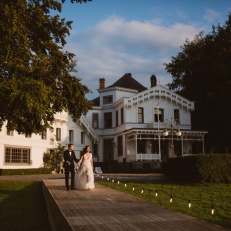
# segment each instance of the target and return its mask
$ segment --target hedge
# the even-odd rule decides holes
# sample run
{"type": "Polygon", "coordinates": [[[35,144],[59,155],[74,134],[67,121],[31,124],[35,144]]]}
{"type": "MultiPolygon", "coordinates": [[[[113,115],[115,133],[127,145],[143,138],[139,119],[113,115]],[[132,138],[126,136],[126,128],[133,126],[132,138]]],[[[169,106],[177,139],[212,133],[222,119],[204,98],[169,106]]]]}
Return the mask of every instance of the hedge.
{"type": "Polygon", "coordinates": [[[196,182],[201,183],[207,182],[212,183],[231,183],[231,154],[201,154],[197,155],[194,155],[182,157],[172,158],[168,159],[167,164],[166,171],[167,179],[181,182],[196,183],[196,182]]]}

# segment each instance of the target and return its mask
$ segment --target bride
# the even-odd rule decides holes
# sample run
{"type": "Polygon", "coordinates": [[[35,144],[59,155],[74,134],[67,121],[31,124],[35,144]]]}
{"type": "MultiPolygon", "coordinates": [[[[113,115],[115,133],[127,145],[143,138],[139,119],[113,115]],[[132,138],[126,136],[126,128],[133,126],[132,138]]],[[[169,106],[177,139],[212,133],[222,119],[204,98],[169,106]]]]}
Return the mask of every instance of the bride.
{"type": "Polygon", "coordinates": [[[84,149],[83,155],[81,157],[78,163],[77,162],[78,168],[78,169],[75,175],[75,188],[79,190],[88,189],[93,189],[95,188],[94,183],[93,164],[92,155],[90,152],[90,147],[88,146],[87,145],[84,149]]]}

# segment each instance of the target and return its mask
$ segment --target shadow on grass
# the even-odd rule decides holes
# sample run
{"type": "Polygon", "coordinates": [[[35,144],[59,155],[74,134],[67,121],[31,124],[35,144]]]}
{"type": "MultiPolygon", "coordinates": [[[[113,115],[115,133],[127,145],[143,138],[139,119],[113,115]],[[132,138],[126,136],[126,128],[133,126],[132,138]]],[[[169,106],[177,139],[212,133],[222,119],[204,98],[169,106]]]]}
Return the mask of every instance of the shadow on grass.
{"type": "Polygon", "coordinates": [[[13,231],[17,231],[21,230],[26,231],[38,231],[42,230],[45,231],[51,231],[48,219],[48,216],[45,199],[43,195],[42,186],[42,182],[20,182],[0,181],[0,224],[1,230],[13,231]]]}

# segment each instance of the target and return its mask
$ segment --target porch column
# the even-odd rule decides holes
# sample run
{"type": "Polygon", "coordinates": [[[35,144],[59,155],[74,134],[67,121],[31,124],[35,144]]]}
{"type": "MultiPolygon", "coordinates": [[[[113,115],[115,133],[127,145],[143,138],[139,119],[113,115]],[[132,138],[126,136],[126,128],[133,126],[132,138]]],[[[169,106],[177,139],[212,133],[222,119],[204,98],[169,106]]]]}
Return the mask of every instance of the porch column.
{"type": "Polygon", "coordinates": [[[162,157],[161,159],[161,145],[160,141],[161,135],[158,130],[158,144],[159,148],[158,146],[159,150],[159,159],[161,162],[162,157]]]}
{"type": "Polygon", "coordinates": [[[202,152],[204,155],[204,136],[202,136],[202,152]]]}
{"type": "Polygon", "coordinates": [[[128,157],[127,148],[127,144],[128,140],[127,142],[127,136],[125,135],[124,134],[125,138],[125,142],[123,146],[124,146],[125,150],[125,156],[127,162],[127,155],[128,157]]]}
{"type": "MultiPolygon", "coordinates": [[[[127,151],[126,143],[126,139],[124,138],[126,138],[124,134],[122,136],[122,144],[124,144],[123,147],[123,153],[126,155],[123,155],[123,158],[126,158],[126,162],[127,160],[127,156],[126,149],[127,151]]],[[[117,145],[118,145],[118,144],[117,143],[117,145]]]]}
{"type": "Polygon", "coordinates": [[[137,160],[137,135],[135,134],[136,139],[135,140],[135,150],[136,162],[137,160]]]}
{"type": "Polygon", "coordinates": [[[183,134],[181,137],[181,143],[182,153],[182,157],[183,155],[183,134]]]}

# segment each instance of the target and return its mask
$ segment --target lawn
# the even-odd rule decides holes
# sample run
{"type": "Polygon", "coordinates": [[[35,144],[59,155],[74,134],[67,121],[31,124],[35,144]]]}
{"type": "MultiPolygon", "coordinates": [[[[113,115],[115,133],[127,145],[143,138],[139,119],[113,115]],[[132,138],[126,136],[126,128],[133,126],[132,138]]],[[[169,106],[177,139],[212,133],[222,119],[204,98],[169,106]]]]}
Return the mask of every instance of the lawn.
{"type": "Polygon", "coordinates": [[[45,199],[43,195],[41,182],[29,182],[7,181],[0,181],[0,224],[1,230],[14,231],[32,231],[51,231],[48,219],[48,214],[47,212],[45,199]]]}
{"type": "Polygon", "coordinates": [[[97,180],[97,184],[98,183],[135,196],[154,204],[159,205],[163,207],[199,218],[199,219],[207,221],[226,228],[231,229],[231,184],[180,184],[163,181],[164,182],[158,181],[130,181],[127,179],[116,179],[104,177],[103,179],[97,180]]]}

